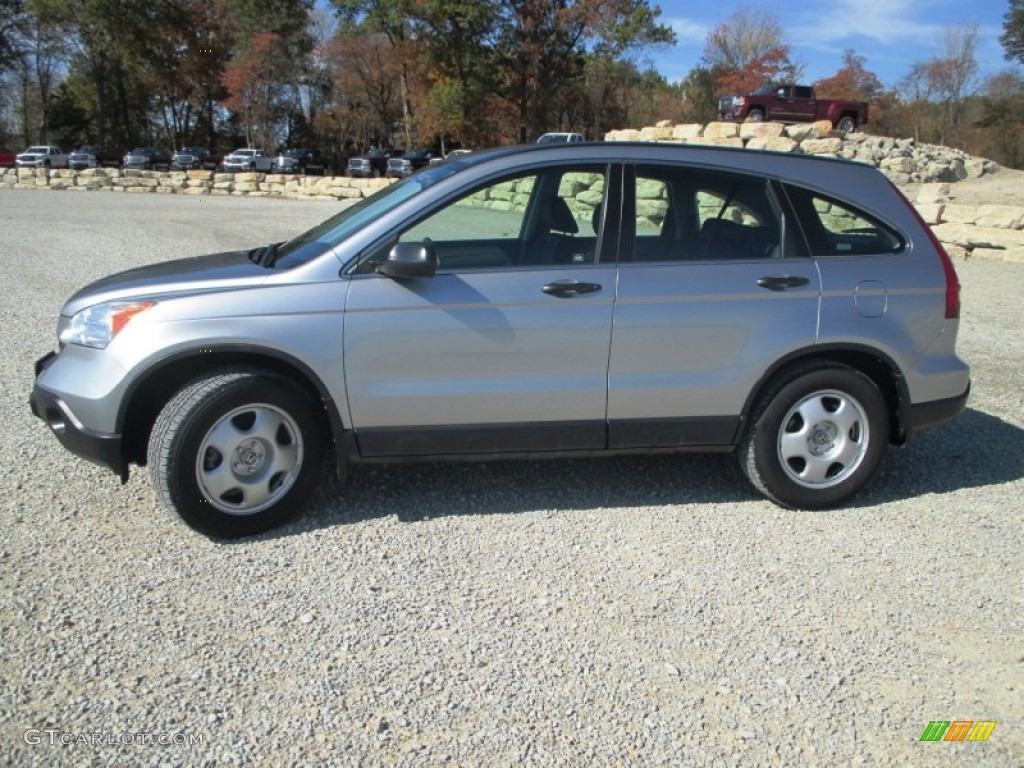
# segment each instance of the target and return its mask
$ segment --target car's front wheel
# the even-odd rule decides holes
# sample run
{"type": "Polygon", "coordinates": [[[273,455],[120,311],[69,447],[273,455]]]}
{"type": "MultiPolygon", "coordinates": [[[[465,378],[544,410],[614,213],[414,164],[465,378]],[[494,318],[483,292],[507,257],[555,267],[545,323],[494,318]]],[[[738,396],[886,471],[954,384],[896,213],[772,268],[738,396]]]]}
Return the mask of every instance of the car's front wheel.
{"type": "Polygon", "coordinates": [[[822,509],[839,505],[860,491],[876,475],[886,450],[889,438],[889,418],[885,400],[875,383],[863,373],[842,365],[824,362],[810,362],[789,370],[770,385],[755,406],[749,427],[738,452],[741,468],[755,487],[775,502],[787,507],[805,509],[822,509]]]}
{"type": "Polygon", "coordinates": [[[242,369],[216,372],[196,379],[177,393],[166,405],[156,420],[149,442],[149,469],[153,485],[163,505],[178,513],[191,528],[217,539],[256,534],[280,524],[292,516],[312,489],[322,465],[325,441],[319,426],[322,422],[311,399],[287,379],[259,370],[242,369]]]}

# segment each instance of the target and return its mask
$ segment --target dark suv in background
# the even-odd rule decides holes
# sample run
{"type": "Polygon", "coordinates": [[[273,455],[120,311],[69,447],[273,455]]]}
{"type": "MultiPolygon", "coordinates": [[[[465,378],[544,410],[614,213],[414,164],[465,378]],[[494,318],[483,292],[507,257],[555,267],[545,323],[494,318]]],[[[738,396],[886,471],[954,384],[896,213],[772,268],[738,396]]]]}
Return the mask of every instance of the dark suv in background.
{"type": "Polygon", "coordinates": [[[170,169],[176,170],[216,169],[217,159],[209,150],[199,147],[185,147],[174,152],[170,161],[170,169]]]}
{"type": "Polygon", "coordinates": [[[388,175],[397,178],[403,178],[428,165],[435,160],[442,159],[440,154],[428,149],[419,148],[408,150],[399,157],[391,157],[388,162],[388,175]]]}
{"type": "Polygon", "coordinates": [[[390,150],[376,149],[369,150],[366,154],[349,158],[347,165],[347,172],[350,177],[365,178],[375,178],[383,176],[387,173],[389,160],[391,156],[390,150]]]}
{"type": "Polygon", "coordinates": [[[126,154],[123,159],[123,168],[154,170],[169,167],[170,161],[170,157],[164,150],[152,147],[137,147],[126,154]]]}
{"type": "Polygon", "coordinates": [[[318,173],[322,175],[327,175],[328,165],[321,155],[318,150],[306,148],[292,148],[281,151],[274,159],[270,171],[274,173],[297,174],[318,173]]]}

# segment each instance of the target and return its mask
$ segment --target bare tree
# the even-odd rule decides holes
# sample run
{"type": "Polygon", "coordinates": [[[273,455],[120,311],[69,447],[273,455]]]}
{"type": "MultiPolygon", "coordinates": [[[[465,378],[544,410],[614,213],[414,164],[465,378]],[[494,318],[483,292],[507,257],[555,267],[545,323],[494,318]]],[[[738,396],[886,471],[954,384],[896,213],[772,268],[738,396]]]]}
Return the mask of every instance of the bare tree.
{"type": "Polygon", "coordinates": [[[924,113],[920,106],[932,99],[933,91],[932,81],[929,75],[929,62],[919,62],[914,64],[909,72],[898,85],[898,90],[904,101],[912,105],[920,105],[916,108],[911,108],[909,112],[912,119],[915,141],[920,142],[924,120],[924,113]]]}
{"type": "Polygon", "coordinates": [[[964,114],[966,99],[977,91],[979,83],[977,62],[975,55],[979,33],[978,26],[947,28],[945,35],[943,56],[929,62],[928,73],[934,93],[942,103],[944,118],[942,144],[955,145],[959,143],[959,133],[964,114]]]}

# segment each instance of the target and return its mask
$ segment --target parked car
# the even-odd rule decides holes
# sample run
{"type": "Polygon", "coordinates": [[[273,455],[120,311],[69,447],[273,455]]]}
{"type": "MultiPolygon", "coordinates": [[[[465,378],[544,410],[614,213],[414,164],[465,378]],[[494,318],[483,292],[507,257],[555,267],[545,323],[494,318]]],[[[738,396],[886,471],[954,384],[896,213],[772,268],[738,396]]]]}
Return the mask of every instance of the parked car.
{"type": "Polygon", "coordinates": [[[773,120],[788,122],[811,122],[827,119],[838,131],[851,132],[868,122],[868,102],[841,100],[817,99],[813,87],[788,84],[764,85],[751,93],[724,96],[719,101],[719,118],[726,120],[747,120],[754,122],[773,120]]]}
{"type": "Polygon", "coordinates": [[[463,458],[586,456],[674,451],[732,451],[752,485],[781,506],[816,510],[845,503],[876,476],[889,443],[903,444],[919,429],[951,419],[964,409],[970,386],[969,367],[955,354],[961,291],[951,259],[912,206],[877,169],[852,161],[687,145],[585,143],[493,149],[430,167],[363,200],[285,243],[134,269],[85,286],[65,303],[58,324],[59,348],[37,361],[30,406],[66,448],[127,478],[130,464],[147,465],[158,497],[194,528],[215,537],[253,534],[285,521],[315,487],[326,454],[343,473],[351,463],[463,458]]]}
{"type": "Polygon", "coordinates": [[[30,147],[23,152],[17,155],[15,161],[16,167],[23,168],[68,168],[68,155],[62,151],[59,147],[50,145],[36,145],[30,147]]]}
{"type": "Polygon", "coordinates": [[[350,177],[375,178],[386,175],[388,168],[388,162],[391,156],[389,150],[379,149],[371,149],[364,155],[349,158],[347,165],[347,172],[350,177]]]}
{"type": "Polygon", "coordinates": [[[222,161],[222,169],[227,172],[271,172],[273,165],[273,158],[268,157],[263,149],[240,148],[225,156],[222,161]]]}
{"type": "Polygon", "coordinates": [[[208,149],[194,146],[181,148],[173,153],[170,162],[170,168],[176,170],[189,170],[216,169],[217,159],[208,149]]]}
{"type": "Polygon", "coordinates": [[[156,170],[162,168],[169,168],[170,158],[166,151],[153,147],[137,147],[126,153],[122,161],[122,168],[130,169],[156,170]]]}
{"type": "Polygon", "coordinates": [[[425,149],[411,149],[396,157],[392,157],[388,160],[387,173],[389,177],[403,178],[430,164],[432,160],[441,156],[431,150],[425,149]]]}
{"type": "Polygon", "coordinates": [[[584,135],[578,133],[555,132],[542,134],[537,140],[537,144],[560,143],[577,143],[585,141],[584,135]]]}
{"type": "Polygon", "coordinates": [[[327,164],[316,149],[292,148],[279,153],[273,160],[271,171],[276,173],[303,174],[315,172],[325,176],[328,170],[327,164]]]}
{"type": "Polygon", "coordinates": [[[15,167],[16,163],[16,153],[13,151],[4,149],[0,149],[0,167],[9,168],[15,167]]]}
{"type": "Polygon", "coordinates": [[[68,166],[73,169],[80,170],[87,168],[108,167],[119,167],[124,153],[114,149],[110,149],[97,145],[85,145],[74,150],[69,156],[68,166]]]}

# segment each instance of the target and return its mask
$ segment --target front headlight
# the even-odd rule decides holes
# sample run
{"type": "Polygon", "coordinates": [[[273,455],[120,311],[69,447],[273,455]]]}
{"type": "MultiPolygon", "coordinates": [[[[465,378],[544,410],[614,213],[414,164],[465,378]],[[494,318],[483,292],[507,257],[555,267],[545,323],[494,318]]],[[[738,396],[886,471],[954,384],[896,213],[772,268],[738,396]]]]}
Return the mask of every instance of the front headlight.
{"type": "Polygon", "coordinates": [[[149,301],[124,301],[105,303],[86,308],[75,314],[60,334],[60,342],[101,349],[105,348],[128,323],[136,315],[152,307],[156,303],[149,301]]]}

